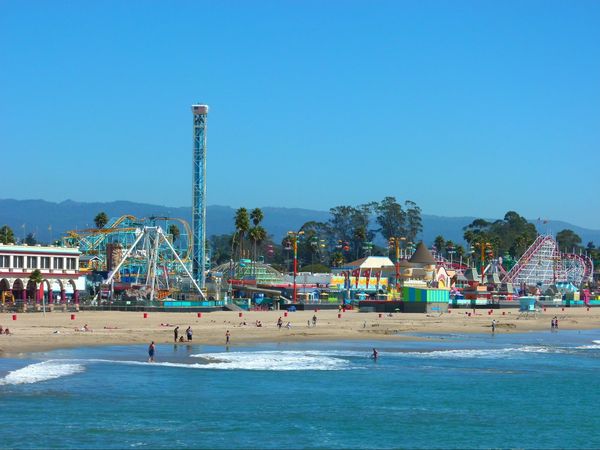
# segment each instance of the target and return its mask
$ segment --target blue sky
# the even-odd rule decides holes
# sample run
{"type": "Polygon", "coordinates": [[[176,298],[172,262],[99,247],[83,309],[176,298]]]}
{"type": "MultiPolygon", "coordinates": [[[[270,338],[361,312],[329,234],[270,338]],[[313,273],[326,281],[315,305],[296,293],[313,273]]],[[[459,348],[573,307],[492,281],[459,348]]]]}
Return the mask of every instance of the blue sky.
{"type": "Polygon", "coordinates": [[[211,105],[208,123],[208,203],[238,206],[282,206],[324,209],[341,204],[357,204],[389,196],[416,201],[427,214],[500,217],[509,209],[531,218],[563,219],[582,226],[600,228],[597,196],[600,191],[600,1],[276,1],[272,2],[32,1],[0,1],[0,146],[4,168],[0,198],[95,201],[129,200],[183,207],[191,203],[191,103],[202,102],[211,105]]]}

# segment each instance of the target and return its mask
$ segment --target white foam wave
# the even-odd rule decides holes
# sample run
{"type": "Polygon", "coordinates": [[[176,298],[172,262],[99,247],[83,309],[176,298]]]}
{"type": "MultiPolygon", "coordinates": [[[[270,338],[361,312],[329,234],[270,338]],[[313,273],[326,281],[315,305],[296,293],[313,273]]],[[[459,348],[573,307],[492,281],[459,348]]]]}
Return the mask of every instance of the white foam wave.
{"type": "MultiPolygon", "coordinates": [[[[370,351],[341,351],[329,350],[327,351],[272,351],[196,354],[190,356],[205,359],[209,362],[199,367],[209,369],[235,369],[258,370],[339,370],[351,368],[351,358],[366,359],[370,358],[370,351]]],[[[561,353],[565,351],[556,347],[533,346],[516,347],[495,349],[462,349],[419,351],[379,351],[380,359],[397,358],[450,359],[466,359],[481,358],[486,359],[511,358],[520,354],[535,353],[539,354],[550,353],[561,353]]]]}
{"type": "Polygon", "coordinates": [[[521,347],[516,347],[496,349],[467,349],[445,350],[440,350],[425,352],[407,352],[400,355],[421,358],[433,358],[456,359],[483,358],[497,359],[498,358],[510,358],[523,353],[560,353],[564,351],[557,348],[538,346],[525,346],[521,347]]]}
{"type": "MultiPolygon", "coordinates": [[[[321,352],[270,351],[272,352],[247,352],[213,353],[190,355],[191,357],[202,358],[207,362],[195,363],[157,362],[149,363],[145,361],[99,359],[75,360],[65,360],[92,363],[104,363],[130,365],[139,365],[157,367],[166,367],[192,369],[228,369],[251,370],[280,370],[284,371],[295,370],[341,370],[347,368],[348,364],[347,360],[312,354],[321,352]]],[[[355,353],[359,355],[365,358],[365,353],[355,353]]],[[[353,354],[355,352],[347,352],[353,354]]]]}
{"type": "Polygon", "coordinates": [[[67,363],[51,360],[29,365],[19,369],[9,372],[4,378],[0,379],[0,385],[6,385],[29,384],[45,381],[75,374],[84,371],[84,367],[80,364],[67,363]]]}
{"type": "Polygon", "coordinates": [[[592,340],[592,344],[583,345],[575,347],[577,349],[600,349],[600,340],[592,340]]]}
{"type": "Polygon", "coordinates": [[[193,357],[204,358],[208,363],[200,365],[205,369],[222,369],[229,370],[233,369],[244,370],[263,370],[286,371],[313,370],[343,370],[348,368],[349,364],[347,360],[325,354],[327,352],[283,351],[261,351],[259,352],[247,352],[213,353],[190,355],[193,357]]]}
{"type": "Polygon", "coordinates": [[[166,367],[189,368],[202,368],[205,366],[197,363],[189,364],[184,363],[162,362],[154,362],[150,363],[146,361],[124,360],[97,359],[96,359],[88,359],[84,360],[73,360],[78,361],[93,363],[108,363],[113,364],[132,365],[153,366],[166,367]]]}

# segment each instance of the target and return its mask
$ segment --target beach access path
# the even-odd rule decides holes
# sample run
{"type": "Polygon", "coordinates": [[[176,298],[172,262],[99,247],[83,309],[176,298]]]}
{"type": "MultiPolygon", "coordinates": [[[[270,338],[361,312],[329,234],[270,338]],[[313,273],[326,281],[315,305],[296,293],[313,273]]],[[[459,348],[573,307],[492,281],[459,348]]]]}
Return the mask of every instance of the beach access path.
{"type": "Polygon", "coordinates": [[[173,343],[173,329],[179,325],[179,335],[185,336],[186,327],[191,326],[193,331],[193,344],[224,345],[226,331],[230,330],[232,347],[254,342],[277,342],[281,341],[387,339],[406,340],[425,339],[409,335],[413,333],[435,334],[440,333],[491,333],[491,321],[496,319],[496,334],[550,329],[551,319],[557,315],[560,329],[591,329],[600,328],[600,308],[565,308],[563,312],[560,308],[550,308],[534,316],[521,314],[516,308],[495,310],[490,316],[487,310],[453,309],[450,313],[438,314],[394,313],[391,317],[384,313],[363,313],[353,310],[344,311],[339,319],[337,310],[302,311],[290,312],[286,318],[283,311],[244,311],[241,318],[238,312],[225,311],[202,313],[202,317],[197,317],[197,313],[148,312],[146,319],[143,312],[89,311],[75,313],[75,320],[71,320],[71,313],[58,312],[40,313],[17,313],[17,320],[12,320],[12,314],[4,313],[0,315],[0,325],[4,328],[9,328],[11,335],[0,335],[0,357],[13,357],[19,354],[65,348],[106,345],[149,344],[152,340],[158,344],[173,343]],[[284,326],[280,330],[276,322],[280,316],[284,326]],[[317,315],[317,325],[312,327],[312,317],[317,315]],[[262,327],[256,327],[256,320],[262,322],[262,327]],[[81,331],[86,323],[89,331],[81,331]],[[290,321],[291,328],[284,327],[290,321]]]}

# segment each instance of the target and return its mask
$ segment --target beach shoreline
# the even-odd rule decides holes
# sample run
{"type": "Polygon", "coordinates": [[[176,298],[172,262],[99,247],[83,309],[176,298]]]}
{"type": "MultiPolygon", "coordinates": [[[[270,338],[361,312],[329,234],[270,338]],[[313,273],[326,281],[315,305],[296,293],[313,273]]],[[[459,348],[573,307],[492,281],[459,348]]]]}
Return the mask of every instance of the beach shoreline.
{"type": "Polygon", "coordinates": [[[31,353],[66,348],[100,346],[149,344],[152,340],[157,344],[174,343],[173,329],[179,325],[179,336],[185,336],[186,327],[191,326],[193,333],[191,344],[225,345],[225,334],[228,329],[231,335],[230,346],[264,342],[284,342],[352,340],[418,340],[435,338],[417,335],[438,334],[490,334],[492,320],[496,320],[496,334],[550,330],[551,319],[557,315],[560,330],[584,330],[600,328],[600,309],[572,308],[548,308],[546,312],[527,316],[514,309],[496,310],[490,315],[487,310],[473,310],[455,309],[450,313],[439,314],[394,313],[393,315],[347,311],[338,318],[338,310],[300,311],[290,312],[286,318],[283,311],[244,311],[240,319],[238,312],[224,311],[205,313],[199,319],[196,313],[149,312],[145,319],[142,312],[84,311],[75,314],[75,320],[71,320],[71,313],[51,312],[44,316],[40,313],[21,313],[14,322],[11,314],[0,314],[0,326],[10,329],[11,335],[0,335],[0,357],[16,357],[31,353]],[[276,322],[280,316],[284,326],[279,330],[276,322]],[[312,317],[317,316],[317,326],[312,326],[312,317]],[[86,324],[91,331],[81,331],[86,324]],[[256,327],[256,321],[261,321],[262,327],[256,327]],[[290,321],[291,328],[284,327],[290,321]]]}

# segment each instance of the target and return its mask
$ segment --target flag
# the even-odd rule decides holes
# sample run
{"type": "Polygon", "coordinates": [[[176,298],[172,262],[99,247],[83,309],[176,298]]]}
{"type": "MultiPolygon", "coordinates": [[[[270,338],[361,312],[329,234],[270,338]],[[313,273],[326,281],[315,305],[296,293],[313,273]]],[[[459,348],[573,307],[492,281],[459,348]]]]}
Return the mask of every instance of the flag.
{"type": "Polygon", "coordinates": [[[346,289],[347,289],[348,277],[348,272],[344,271],[342,271],[341,273],[341,277],[342,275],[344,279],[343,284],[343,288],[346,289]]]}
{"type": "Polygon", "coordinates": [[[368,290],[369,286],[369,283],[371,275],[371,273],[372,269],[366,269],[364,274],[366,278],[366,287],[368,290]]]}
{"type": "Polygon", "coordinates": [[[359,279],[360,277],[360,268],[359,268],[352,271],[352,276],[356,277],[355,278],[355,287],[358,288],[359,279]]]}
{"type": "Polygon", "coordinates": [[[379,288],[380,281],[381,275],[381,270],[380,270],[376,272],[377,287],[377,291],[379,288]]]}

